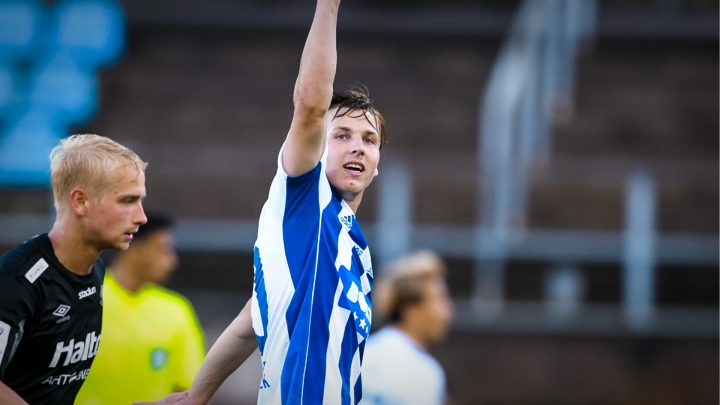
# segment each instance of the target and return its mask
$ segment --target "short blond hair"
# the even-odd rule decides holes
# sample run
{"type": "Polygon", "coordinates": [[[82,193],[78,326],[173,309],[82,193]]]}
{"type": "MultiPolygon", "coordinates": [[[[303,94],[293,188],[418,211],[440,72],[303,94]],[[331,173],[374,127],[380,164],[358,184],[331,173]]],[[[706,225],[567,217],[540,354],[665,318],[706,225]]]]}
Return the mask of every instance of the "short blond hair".
{"type": "Polygon", "coordinates": [[[427,283],[432,280],[444,279],[446,268],[441,258],[433,252],[426,250],[421,250],[402,257],[389,264],[381,271],[373,293],[373,301],[374,313],[379,315],[381,321],[394,323],[400,321],[403,309],[411,305],[420,303],[424,298],[424,290],[427,283]]]}
{"type": "Polygon", "coordinates": [[[80,134],[70,136],[61,140],[52,150],[50,154],[51,178],[55,208],[59,212],[64,205],[65,199],[73,189],[80,186],[84,187],[91,193],[101,193],[113,182],[117,180],[118,173],[122,168],[135,169],[138,173],[144,173],[147,164],[132,150],[106,137],[92,134],[80,134]]]}

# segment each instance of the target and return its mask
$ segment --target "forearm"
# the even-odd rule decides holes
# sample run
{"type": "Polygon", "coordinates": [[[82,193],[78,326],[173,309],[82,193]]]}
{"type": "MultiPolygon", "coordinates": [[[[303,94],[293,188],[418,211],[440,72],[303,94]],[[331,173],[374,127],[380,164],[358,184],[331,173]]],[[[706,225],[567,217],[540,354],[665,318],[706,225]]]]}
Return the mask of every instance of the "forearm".
{"type": "Polygon", "coordinates": [[[216,341],[208,353],[193,382],[192,387],[187,391],[194,403],[203,404],[208,402],[227,378],[253,353],[257,346],[252,327],[250,307],[250,300],[242,310],[216,341]]]}
{"type": "Polygon", "coordinates": [[[15,405],[27,405],[27,402],[22,399],[19,395],[6,385],[0,381],[0,404],[15,405]]]}
{"type": "Polygon", "coordinates": [[[336,39],[336,32],[338,11],[340,0],[318,0],[312,24],[303,51],[294,96],[295,108],[304,107],[324,112],[328,107],[331,100],[337,60],[336,39]]]}

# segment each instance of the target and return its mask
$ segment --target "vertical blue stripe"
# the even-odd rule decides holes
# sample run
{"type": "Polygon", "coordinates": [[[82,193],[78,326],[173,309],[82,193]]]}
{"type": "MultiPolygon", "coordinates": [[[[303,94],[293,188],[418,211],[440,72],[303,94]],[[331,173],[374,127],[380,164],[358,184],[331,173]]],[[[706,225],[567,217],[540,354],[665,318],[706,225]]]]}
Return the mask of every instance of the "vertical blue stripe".
{"type": "MultiPolygon", "coordinates": [[[[297,318],[296,326],[289,338],[289,344],[281,375],[281,398],[283,404],[301,404],[300,400],[302,395],[302,386],[308,345],[311,301],[309,298],[302,301],[297,318]]],[[[307,289],[301,292],[296,291],[294,298],[299,295],[306,296],[310,294],[311,289],[307,289]]]]}
{"type": "Polygon", "coordinates": [[[314,169],[300,176],[287,178],[286,198],[283,222],[283,240],[285,248],[285,254],[295,291],[285,314],[288,330],[289,344],[281,375],[281,401],[286,404],[300,403],[310,331],[312,300],[312,293],[315,281],[318,232],[320,224],[320,215],[318,191],[322,165],[319,163],[314,169]]]}
{"type": "Polygon", "coordinates": [[[299,279],[305,270],[310,270],[314,268],[315,250],[317,243],[318,223],[320,219],[319,200],[318,190],[321,166],[319,163],[313,170],[300,176],[287,178],[285,207],[283,221],[283,239],[285,243],[285,254],[293,284],[297,287],[299,279]]]}
{"type": "MultiPolygon", "coordinates": [[[[354,388],[355,392],[355,404],[357,404],[361,401],[362,397],[362,375],[359,375],[356,383],[354,388]]],[[[359,349],[360,362],[362,363],[364,355],[364,350],[367,338],[360,343],[358,350],[359,349]]]]}
{"type": "Polygon", "coordinates": [[[268,332],[267,328],[268,322],[268,307],[266,290],[264,280],[264,275],[259,249],[255,246],[254,253],[254,286],[259,308],[264,334],[264,336],[256,336],[256,337],[261,355],[264,351],[264,348],[268,332]]]}
{"type": "Polygon", "coordinates": [[[339,367],[342,381],[341,404],[344,405],[350,405],[350,393],[349,391],[352,384],[350,380],[352,365],[352,360],[358,345],[356,333],[354,316],[351,314],[346,324],[342,341],[342,347],[341,354],[338,365],[339,367]]]}
{"type": "Polygon", "coordinates": [[[335,267],[335,259],[338,253],[338,245],[337,236],[340,232],[340,224],[337,220],[337,214],[341,208],[339,201],[333,199],[323,213],[322,230],[319,249],[321,253],[318,265],[313,305],[311,329],[303,395],[304,402],[308,404],[323,403],[324,385],[326,374],[326,358],[329,339],[329,324],[333,309],[335,305],[334,296],[339,280],[335,267]]]}

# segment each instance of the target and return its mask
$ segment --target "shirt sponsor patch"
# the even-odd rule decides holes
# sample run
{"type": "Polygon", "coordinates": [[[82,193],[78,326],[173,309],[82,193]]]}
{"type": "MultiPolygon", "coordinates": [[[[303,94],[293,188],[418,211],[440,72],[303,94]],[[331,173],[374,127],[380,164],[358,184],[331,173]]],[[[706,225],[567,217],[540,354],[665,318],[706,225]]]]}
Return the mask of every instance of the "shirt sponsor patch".
{"type": "Polygon", "coordinates": [[[7,323],[0,321],[0,362],[2,361],[4,354],[6,350],[11,330],[11,327],[7,323]]]}
{"type": "Polygon", "coordinates": [[[25,274],[26,279],[32,283],[36,281],[49,266],[47,262],[42,258],[40,258],[25,274]]]}
{"type": "Polygon", "coordinates": [[[97,291],[95,286],[91,286],[86,289],[79,292],[78,295],[79,299],[82,299],[90,296],[96,293],[96,291],[97,291]]]}

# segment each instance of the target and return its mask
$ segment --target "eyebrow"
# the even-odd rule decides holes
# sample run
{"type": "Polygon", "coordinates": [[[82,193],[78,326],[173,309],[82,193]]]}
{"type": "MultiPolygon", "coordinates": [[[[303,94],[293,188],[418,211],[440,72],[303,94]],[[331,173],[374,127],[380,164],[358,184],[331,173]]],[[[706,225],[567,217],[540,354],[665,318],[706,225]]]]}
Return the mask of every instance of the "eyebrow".
{"type": "MultiPolygon", "coordinates": [[[[341,130],[350,132],[354,132],[353,131],[351,128],[343,126],[341,126],[334,128],[337,130],[341,130]]],[[[377,135],[377,132],[374,130],[367,130],[362,132],[363,135],[377,135]]]]}
{"type": "Polygon", "coordinates": [[[136,198],[143,199],[147,197],[146,193],[136,192],[127,192],[125,193],[118,193],[117,196],[119,198],[136,198]]]}

